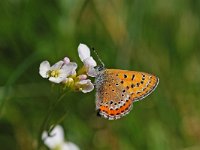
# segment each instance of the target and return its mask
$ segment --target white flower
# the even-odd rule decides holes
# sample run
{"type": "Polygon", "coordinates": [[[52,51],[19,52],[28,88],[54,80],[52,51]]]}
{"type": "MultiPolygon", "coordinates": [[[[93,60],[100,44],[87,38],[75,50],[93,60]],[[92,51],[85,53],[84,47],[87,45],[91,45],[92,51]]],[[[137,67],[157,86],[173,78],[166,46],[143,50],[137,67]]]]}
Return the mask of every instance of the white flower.
{"type": "Polygon", "coordinates": [[[84,64],[85,67],[88,75],[92,77],[95,77],[94,71],[95,71],[94,67],[98,65],[97,64],[95,60],[94,60],[92,56],[90,56],[90,49],[84,44],[79,44],[78,49],[78,53],[81,60],[84,64]]]}
{"type": "Polygon", "coordinates": [[[66,79],[66,77],[70,76],[71,75],[76,74],[76,71],[75,71],[77,67],[77,64],[73,62],[68,62],[68,60],[64,60],[67,62],[61,61],[57,62],[57,63],[50,67],[50,65],[48,61],[43,61],[40,65],[39,70],[39,74],[44,78],[49,78],[50,81],[55,83],[59,83],[66,79]]]}
{"type": "Polygon", "coordinates": [[[92,83],[90,79],[82,79],[84,80],[79,80],[81,81],[77,82],[75,86],[76,86],[76,88],[84,93],[86,93],[90,92],[94,89],[94,85],[92,83]]]}
{"type": "Polygon", "coordinates": [[[59,125],[57,125],[51,132],[49,137],[48,134],[45,130],[42,135],[42,139],[44,142],[44,143],[49,149],[54,150],[79,150],[79,147],[75,144],[71,142],[66,142],[64,139],[64,133],[63,128],[59,125]]]}
{"type": "Polygon", "coordinates": [[[94,60],[92,56],[90,56],[90,49],[84,44],[79,44],[78,49],[78,53],[81,60],[84,64],[84,65],[78,72],[78,74],[76,73],[77,65],[75,62],[70,62],[70,58],[66,57],[61,61],[58,62],[52,66],[49,65],[51,64],[47,61],[43,61],[40,65],[39,69],[39,73],[43,78],[47,78],[52,82],[56,83],[60,83],[64,84],[65,87],[63,88],[68,87],[72,89],[72,90],[81,91],[84,93],[90,92],[94,89],[94,85],[92,84],[91,80],[87,79],[88,76],[95,77],[98,71],[95,68],[97,65],[96,61],[94,60]]]}

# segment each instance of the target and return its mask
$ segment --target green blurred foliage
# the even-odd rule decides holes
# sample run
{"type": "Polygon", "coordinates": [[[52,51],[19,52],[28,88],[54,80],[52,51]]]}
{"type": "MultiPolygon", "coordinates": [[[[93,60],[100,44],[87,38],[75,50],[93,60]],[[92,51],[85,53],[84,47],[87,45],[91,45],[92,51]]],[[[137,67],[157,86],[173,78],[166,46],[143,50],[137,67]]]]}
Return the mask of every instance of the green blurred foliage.
{"type": "Polygon", "coordinates": [[[135,149],[156,150],[164,149],[169,150],[176,149],[193,150],[200,149],[200,62],[200,1],[196,0],[135,0],[131,1],[113,0],[31,0],[0,0],[0,7],[0,78],[0,149],[7,150],[29,150],[38,149],[42,130],[47,129],[53,124],[60,123],[64,126],[66,139],[75,143],[82,149],[103,150],[131,150],[135,149]],[[79,43],[84,43],[95,48],[108,68],[116,68],[142,71],[156,74],[161,80],[155,92],[144,100],[134,104],[132,112],[121,120],[111,121],[96,117],[95,108],[95,91],[88,94],[65,92],[65,97],[55,105],[59,97],[63,94],[62,87],[50,83],[39,76],[38,70],[41,61],[48,60],[53,64],[66,56],[82,65],[78,57],[77,50],[79,43]]]}

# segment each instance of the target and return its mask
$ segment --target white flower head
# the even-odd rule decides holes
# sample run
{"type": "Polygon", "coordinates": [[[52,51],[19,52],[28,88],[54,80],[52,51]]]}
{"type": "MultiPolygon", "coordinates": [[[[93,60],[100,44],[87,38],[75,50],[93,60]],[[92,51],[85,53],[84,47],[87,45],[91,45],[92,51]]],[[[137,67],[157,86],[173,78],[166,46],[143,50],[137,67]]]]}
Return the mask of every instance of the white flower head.
{"type": "Polygon", "coordinates": [[[49,149],[54,150],[79,150],[79,147],[75,144],[71,142],[67,141],[67,143],[64,138],[64,133],[63,128],[59,125],[57,125],[51,132],[49,137],[47,131],[44,131],[42,134],[42,139],[44,142],[44,143],[49,149]]]}
{"type": "Polygon", "coordinates": [[[84,44],[79,44],[78,49],[78,53],[81,60],[83,62],[86,69],[88,75],[92,77],[96,77],[93,75],[95,70],[94,67],[98,65],[97,64],[95,60],[94,60],[92,56],[90,56],[90,49],[84,44]]]}
{"type": "Polygon", "coordinates": [[[55,64],[54,65],[50,67],[50,63],[48,61],[44,61],[40,64],[39,73],[43,78],[49,78],[50,81],[55,83],[59,83],[66,79],[66,77],[68,77],[70,75],[76,74],[76,71],[75,71],[77,67],[77,64],[73,62],[69,62],[69,60],[65,59],[64,61],[60,61],[55,64]]]}

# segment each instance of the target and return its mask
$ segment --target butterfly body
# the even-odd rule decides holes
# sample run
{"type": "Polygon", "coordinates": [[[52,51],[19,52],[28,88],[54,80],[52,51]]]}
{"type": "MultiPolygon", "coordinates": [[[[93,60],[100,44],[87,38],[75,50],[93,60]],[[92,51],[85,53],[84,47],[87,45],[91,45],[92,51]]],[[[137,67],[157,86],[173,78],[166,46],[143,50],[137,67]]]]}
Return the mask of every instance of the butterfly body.
{"type": "Polygon", "coordinates": [[[98,72],[95,80],[96,90],[96,109],[98,110],[98,114],[101,116],[110,120],[113,120],[118,119],[125,115],[129,113],[132,108],[133,102],[140,100],[144,98],[150,94],[156,87],[159,81],[159,79],[155,76],[147,73],[134,71],[121,70],[117,69],[107,69],[101,68],[98,72]]]}

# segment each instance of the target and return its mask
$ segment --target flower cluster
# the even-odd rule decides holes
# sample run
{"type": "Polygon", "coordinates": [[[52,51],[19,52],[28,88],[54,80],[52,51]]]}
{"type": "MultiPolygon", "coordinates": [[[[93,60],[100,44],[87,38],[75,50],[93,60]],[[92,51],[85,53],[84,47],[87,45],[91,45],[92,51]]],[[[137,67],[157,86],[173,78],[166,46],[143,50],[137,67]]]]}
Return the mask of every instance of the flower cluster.
{"type": "Polygon", "coordinates": [[[48,78],[49,80],[50,81],[56,83],[60,83],[64,84],[65,87],[69,87],[74,90],[77,91],[81,91],[84,93],[90,92],[94,89],[94,85],[92,83],[90,79],[88,79],[88,76],[93,77],[95,77],[95,71],[94,67],[98,65],[97,64],[96,62],[90,54],[90,49],[84,44],[80,44],[78,47],[78,53],[80,58],[84,65],[83,66],[79,71],[76,71],[76,70],[78,66],[75,62],[71,62],[69,58],[67,57],[66,57],[62,60],[58,61],[58,62],[51,66],[49,62],[47,61],[43,61],[40,65],[39,70],[39,74],[44,78],[48,78]]]}
{"type": "Polygon", "coordinates": [[[44,143],[49,149],[54,150],[79,150],[79,147],[75,144],[71,142],[67,141],[65,141],[64,137],[64,133],[63,129],[60,125],[56,125],[58,126],[55,126],[53,130],[49,133],[46,131],[45,130],[42,134],[42,139],[44,142],[44,143]]]}

